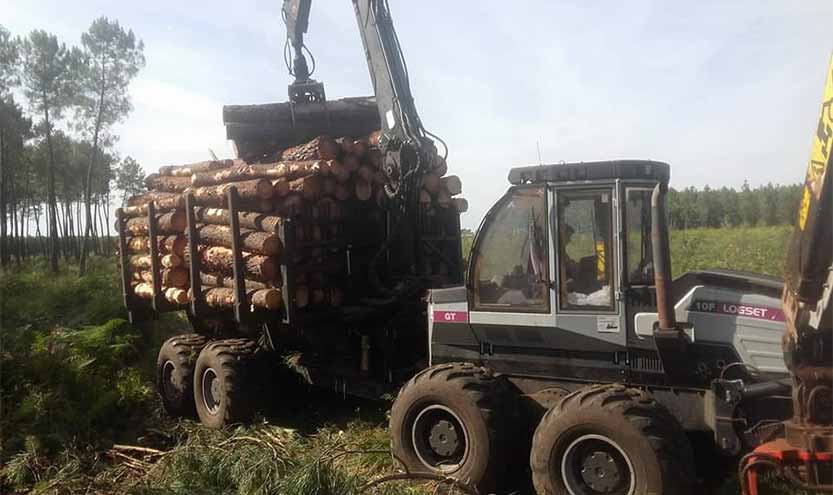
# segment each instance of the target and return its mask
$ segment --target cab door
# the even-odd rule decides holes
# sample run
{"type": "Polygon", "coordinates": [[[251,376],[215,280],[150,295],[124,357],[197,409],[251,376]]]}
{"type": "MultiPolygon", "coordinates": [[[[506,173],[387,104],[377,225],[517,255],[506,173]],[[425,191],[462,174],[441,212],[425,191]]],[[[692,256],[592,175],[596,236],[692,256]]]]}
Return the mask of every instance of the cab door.
{"type": "Polygon", "coordinates": [[[552,337],[554,312],[552,231],[549,221],[552,203],[551,192],[545,185],[513,186],[492,208],[485,217],[474,242],[468,276],[469,324],[480,341],[481,361],[494,370],[507,373],[552,376],[552,337]]]}
{"type": "Polygon", "coordinates": [[[553,338],[551,342],[566,358],[567,372],[580,379],[622,379],[625,368],[627,335],[621,299],[621,235],[617,181],[605,183],[570,184],[556,187],[553,192],[553,204],[552,229],[555,233],[556,282],[554,286],[555,309],[553,338]]]}

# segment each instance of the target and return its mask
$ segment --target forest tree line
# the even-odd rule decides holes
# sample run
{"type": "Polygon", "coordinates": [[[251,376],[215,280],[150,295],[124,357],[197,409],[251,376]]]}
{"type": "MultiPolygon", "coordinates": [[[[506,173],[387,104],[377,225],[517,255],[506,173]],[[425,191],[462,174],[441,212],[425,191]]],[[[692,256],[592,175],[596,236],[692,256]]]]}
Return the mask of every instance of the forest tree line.
{"type": "Polygon", "coordinates": [[[795,223],[802,189],[800,184],[788,185],[777,185],[769,184],[752,189],[745,181],[740,190],[724,187],[716,189],[706,186],[702,189],[691,187],[679,190],[671,189],[668,195],[668,211],[670,226],[674,229],[734,227],[745,226],[760,226],[791,225],[795,223]]]}
{"type": "Polygon", "coordinates": [[[110,237],[113,214],[110,206],[118,193],[129,195],[141,190],[143,173],[139,164],[129,156],[121,158],[114,147],[118,139],[113,128],[133,111],[127,88],[145,64],[143,42],[116,21],[104,17],[94,20],[88,30],[82,33],[77,46],[68,46],[53,34],[40,30],[16,37],[0,24],[0,220],[0,263],[4,267],[32,256],[47,256],[51,271],[57,271],[60,259],[76,259],[83,275],[89,253],[107,254],[111,248],[110,237]]]}

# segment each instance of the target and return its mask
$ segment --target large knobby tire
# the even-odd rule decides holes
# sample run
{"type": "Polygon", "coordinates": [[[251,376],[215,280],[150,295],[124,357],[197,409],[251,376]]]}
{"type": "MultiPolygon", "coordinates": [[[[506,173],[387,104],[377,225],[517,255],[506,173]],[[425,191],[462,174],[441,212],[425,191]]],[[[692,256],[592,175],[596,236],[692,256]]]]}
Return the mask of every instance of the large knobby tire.
{"type": "Polygon", "coordinates": [[[258,348],[257,343],[249,339],[225,339],[211,342],[204,347],[197,360],[194,376],[194,396],[197,413],[201,422],[208,427],[219,428],[230,424],[245,422],[251,419],[254,412],[254,385],[256,377],[254,371],[254,362],[258,348]]]}
{"type": "Polygon", "coordinates": [[[206,337],[196,334],[183,334],[171,338],[164,342],[158,354],[156,379],[157,389],[161,397],[164,409],[171,417],[193,417],[195,413],[193,391],[193,378],[195,363],[200,352],[207,342],[206,337]]]}
{"type": "Polygon", "coordinates": [[[679,423],[665,408],[644,391],[614,384],[591,386],[576,391],[568,395],[546,413],[535,431],[530,459],[534,485],[539,495],[642,495],[685,495],[691,493],[694,483],[694,461],[691,447],[679,423]]]}
{"type": "Polygon", "coordinates": [[[514,451],[515,439],[514,430],[517,425],[517,399],[505,379],[495,376],[487,369],[468,363],[453,363],[434,366],[419,373],[402,387],[392,408],[390,422],[393,455],[402,462],[408,471],[447,475],[477,488],[483,493],[488,493],[497,483],[503,480],[514,451]]]}

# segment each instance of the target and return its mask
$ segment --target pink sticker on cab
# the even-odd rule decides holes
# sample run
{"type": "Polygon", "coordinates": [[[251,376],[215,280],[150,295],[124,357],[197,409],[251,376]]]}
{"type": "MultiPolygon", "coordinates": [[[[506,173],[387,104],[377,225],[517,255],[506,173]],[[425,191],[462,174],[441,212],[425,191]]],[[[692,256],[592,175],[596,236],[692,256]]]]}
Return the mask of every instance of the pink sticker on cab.
{"type": "Polygon", "coordinates": [[[448,323],[464,323],[468,322],[468,313],[464,311],[433,311],[433,318],[435,323],[439,323],[443,322],[448,323]]]}

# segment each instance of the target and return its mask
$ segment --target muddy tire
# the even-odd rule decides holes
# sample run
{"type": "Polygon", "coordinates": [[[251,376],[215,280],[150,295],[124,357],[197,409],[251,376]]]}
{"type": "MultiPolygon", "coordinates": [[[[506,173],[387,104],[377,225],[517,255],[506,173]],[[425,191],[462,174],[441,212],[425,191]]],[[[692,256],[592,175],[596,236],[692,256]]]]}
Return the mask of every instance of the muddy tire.
{"type": "Polygon", "coordinates": [[[688,440],[676,419],[646,392],[621,385],[599,385],[584,388],[569,394],[545,414],[535,432],[530,460],[535,488],[540,495],[652,494],[659,495],[685,495],[691,493],[695,482],[693,455],[688,440]]]}
{"type": "Polygon", "coordinates": [[[219,428],[231,424],[245,422],[251,419],[254,412],[255,379],[254,366],[258,347],[255,341],[248,339],[225,339],[211,342],[203,348],[198,358],[193,378],[194,398],[197,413],[201,422],[208,427],[219,428]]]}
{"type": "Polygon", "coordinates": [[[193,375],[197,357],[207,341],[206,337],[196,334],[183,334],[171,338],[164,342],[158,354],[156,369],[156,384],[165,410],[171,417],[195,417],[195,412],[193,390],[193,375]]]}
{"type": "Polygon", "coordinates": [[[514,452],[517,399],[504,379],[493,375],[489,370],[467,363],[454,363],[434,366],[419,373],[402,387],[391,411],[390,425],[393,455],[403,463],[408,471],[447,475],[477,488],[482,493],[489,493],[504,476],[514,452]]]}

